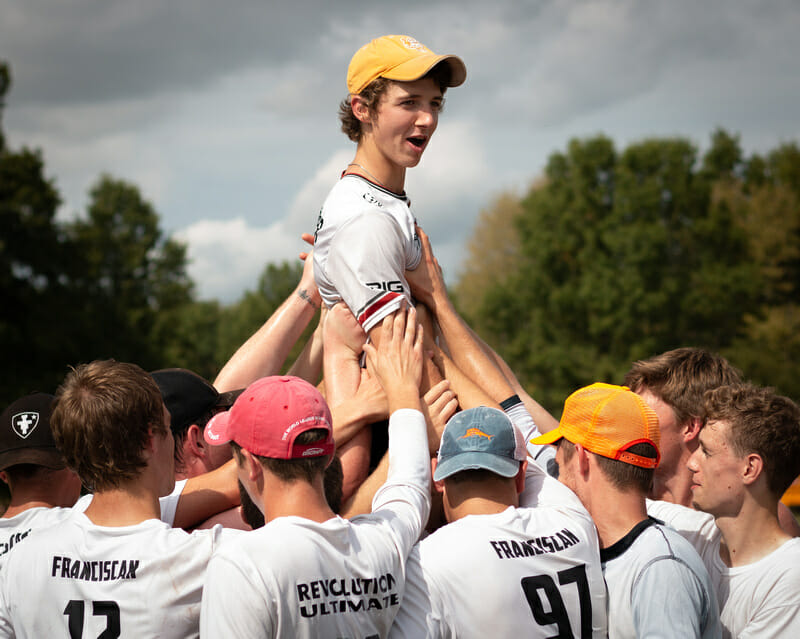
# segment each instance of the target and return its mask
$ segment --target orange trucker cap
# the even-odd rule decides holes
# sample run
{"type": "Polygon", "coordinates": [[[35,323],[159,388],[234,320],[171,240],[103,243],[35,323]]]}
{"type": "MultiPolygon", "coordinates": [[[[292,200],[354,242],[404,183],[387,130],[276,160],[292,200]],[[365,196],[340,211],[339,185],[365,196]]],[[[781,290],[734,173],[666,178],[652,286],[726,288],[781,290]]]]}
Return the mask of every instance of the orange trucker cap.
{"type": "Polygon", "coordinates": [[[660,460],[659,443],[660,439],[657,415],[641,398],[626,387],[600,383],[596,383],[576,391],[567,398],[559,426],[553,430],[532,440],[531,443],[541,445],[554,443],[563,437],[574,444],[579,444],[592,453],[644,468],[656,468],[660,460]],[[650,458],[628,452],[629,448],[638,443],[648,443],[654,446],[657,452],[656,458],[650,458]]]}

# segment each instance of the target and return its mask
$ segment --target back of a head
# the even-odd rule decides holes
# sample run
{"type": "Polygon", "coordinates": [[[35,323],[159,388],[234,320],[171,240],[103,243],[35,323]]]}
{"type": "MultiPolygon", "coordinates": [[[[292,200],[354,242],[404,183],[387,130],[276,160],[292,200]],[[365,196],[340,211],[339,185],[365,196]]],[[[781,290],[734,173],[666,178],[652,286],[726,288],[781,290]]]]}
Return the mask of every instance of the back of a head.
{"type": "Polygon", "coordinates": [[[678,424],[684,423],[693,417],[702,418],[703,398],[706,391],[725,385],[742,382],[741,373],[724,358],[707,350],[691,347],[682,347],[665,352],[645,360],[635,361],[626,375],[623,384],[635,392],[647,390],[673,408],[678,424]]]}
{"type": "Polygon", "coordinates": [[[233,444],[235,450],[244,449],[259,458],[263,466],[285,481],[303,480],[311,482],[316,475],[323,472],[335,448],[332,431],[332,419],[328,405],[317,389],[302,379],[290,376],[271,376],[255,381],[239,396],[230,410],[217,415],[208,423],[204,435],[207,442],[213,445],[233,444]]]}
{"type": "Polygon", "coordinates": [[[478,484],[485,481],[508,480],[515,477],[527,455],[525,443],[521,434],[505,413],[494,408],[481,406],[459,412],[450,419],[444,429],[437,458],[437,465],[433,476],[436,481],[445,480],[451,484],[469,481],[478,484]]]}
{"type": "Polygon", "coordinates": [[[159,389],[152,377],[135,364],[105,360],[81,365],[71,370],[57,392],[51,420],[54,438],[68,465],[77,473],[84,485],[96,491],[117,487],[138,475],[146,465],[143,454],[152,433],[166,433],[167,426],[164,422],[164,407],[159,389]]]}
{"type": "Polygon", "coordinates": [[[747,383],[724,386],[707,392],[705,400],[706,421],[726,422],[729,426],[729,440],[734,453],[739,457],[755,452],[762,458],[768,489],[778,499],[800,473],[800,407],[789,398],[778,394],[771,388],[760,387],[747,383]]]}

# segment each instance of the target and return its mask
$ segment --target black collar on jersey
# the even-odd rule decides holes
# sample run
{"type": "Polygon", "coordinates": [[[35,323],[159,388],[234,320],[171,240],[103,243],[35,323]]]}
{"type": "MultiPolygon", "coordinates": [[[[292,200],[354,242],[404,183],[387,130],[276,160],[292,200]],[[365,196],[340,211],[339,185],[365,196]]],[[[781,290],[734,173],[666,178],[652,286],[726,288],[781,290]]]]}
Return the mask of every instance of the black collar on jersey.
{"type": "Polygon", "coordinates": [[[600,550],[601,563],[605,563],[622,555],[646,529],[653,525],[662,524],[660,520],[648,516],[648,518],[639,522],[622,538],[607,548],[600,550]]]}
{"type": "Polygon", "coordinates": [[[345,171],[341,174],[340,178],[351,177],[358,178],[366,182],[381,191],[394,197],[404,201],[410,206],[411,205],[410,200],[405,192],[397,193],[387,188],[381,184],[379,184],[365,176],[358,173],[349,173],[345,171]]]}

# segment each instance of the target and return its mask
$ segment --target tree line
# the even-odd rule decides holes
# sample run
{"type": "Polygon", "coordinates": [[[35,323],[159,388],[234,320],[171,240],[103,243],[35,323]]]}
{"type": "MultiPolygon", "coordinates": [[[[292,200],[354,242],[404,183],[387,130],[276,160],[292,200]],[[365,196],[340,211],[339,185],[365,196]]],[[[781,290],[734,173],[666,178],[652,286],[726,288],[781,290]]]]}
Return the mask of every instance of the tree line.
{"type": "MultiPolygon", "coordinates": [[[[502,194],[481,216],[473,232],[464,269],[452,289],[457,306],[476,331],[504,357],[531,393],[556,415],[569,392],[594,381],[620,382],[631,362],[679,346],[700,346],[722,353],[749,378],[800,400],[800,309],[800,148],[792,141],[763,154],[744,155],[738,136],[716,129],[704,154],[685,138],[654,138],[635,143],[620,151],[605,135],[570,141],[565,151],[552,152],[545,170],[524,195],[502,194]]],[[[136,362],[148,370],[184,366],[211,380],[236,348],[271,315],[300,279],[301,263],[266,264],[256,287],[231,306],[199,299],[187,270],[186,246],[163,233],[158,213],[132,183],[103,174],[92,187],[86,212],[67,222],[55,218],[61,199],[53,180],[46,177],[41,150],[8,148],[0,126],[0,287],[0,345],[6,364],[0,372],[0,399],[5,406],[19,396],[37,390],[53,392],[71,364],[107,357],[136,362]]],[[[10,85],[10,68],[0,61],[0,113],[10,85]]]]}
{"type": "Polygon", "coordinates": [[[557,411],[569,392],[594,381],[621,382],[631,362],[680,346],[700,346],[723,354],[753,382],[773,386],[796,400],[800,398],[800,149],[795,142],[782,144],[765,154],[743,155],[738,137],[720,128],[712,133],[709,148],[701,157],[691,141],[681,138],[647,139],[619,151],[606,136],[572,140],[565,151],[551,154],[544,173],[522,198],[504,194],[480,217],[468,249],[467,266],[455,288],[460,308],[475,330],[497,349],[531,392],[551,411],[557,411]]]}
{"type": "MultiPolygon", "coordinates": [[[[10,149],[0,128],[0,348],[5,364],[0,371],[0,404],[5,406],[20,396],[37,391],[53,393],[70,366],[102,357],[135,362],[147,370],[169,367],[186,367],[211,380],[239,345],[266,320],[295,287],[302,271],[302,264],[267,264],[256,287],[231,306],[197,299],[194,284],[187,273],[186,246],[163,233],[158,214],[134,184],[102,174],[91,189],[86,212],[67,222],[55,217],[62,200],[53,180],[47,177],[41,150],[10,149]]],[[[11,82],[10,67],[0,60],[0,117],[11,82]]]]}

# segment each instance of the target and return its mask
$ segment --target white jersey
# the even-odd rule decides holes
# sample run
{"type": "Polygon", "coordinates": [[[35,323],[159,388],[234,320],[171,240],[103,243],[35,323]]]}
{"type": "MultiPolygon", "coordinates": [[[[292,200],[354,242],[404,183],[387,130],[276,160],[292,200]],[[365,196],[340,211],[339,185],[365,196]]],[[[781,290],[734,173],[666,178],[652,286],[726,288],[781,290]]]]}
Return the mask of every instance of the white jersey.
{"type": "Polygon", "coordinates": [[[403,595],[407,555],[418,538],[428,517],[430,505],[430,463],[424,417],[419,411],[401,410],[392,414],[389,421],[389,444],[390,466],[387,480],[374,497],[371,514],[355,517],[350,521],[337,517],[321,523],[297,517],[284,517],[273,520],[261,528],[243,535],[240,542],[223,546],[214,555],[209,565],[202,607],[201,637],[218,639],[232,637],[268,637],[320,639],[386,637],[403,595]]]}
{"type": "Polygon", "coordinates": [[[417,544],[408,559],[406,591],[390,637],[420,638],[425,637],[606,637],[606,593],[602,575],[597,537],[593,522],[582,504],[568,488],[549,476],[535,463],[529,461],[525,490],[520,497],[520,508],[510,507],[498,514],[467,516],[444,526],[417,544]]]}
{"type": "Polygon", "coordinates": [[[180,639],[198,636],[200,605],[204,573],[213,550],[223,536],[234,536],[238,531],[223,531],[222,527],[191,533],[172,528],[162,521],[151,519],[132,526],[108,527],[95,525],[81,512],[73,512],[56,526],[34,532],[8,556],[0,578],[0,637],[39,639],[46,637],[101,637],[180,639]]]}
{"type": "Polygon", "coordinates": [[[421,256],[421,247],[415,228],[415,219],[406,196],[393,193],[357,175],[346,174],[338,181],[329,194],[320,212],[316,228],[313,254],[315,279],[322,298],[329,308],[339,301],[344,301],[367,332],[385,317],[398,309],[404,298],[410,300],[410,290],[404,275],[404,270],[416,268],[421,256]]]}
{"type": "Polygon", "coordinates": [[[728,567],[722,560],[720,554],[721,533],[710,514],[661,501],[648,501],[648,514],[665,521],[689,540],[699,553],[710,575],[718,600],[724,637],[748,638],[795,639],[800,636],[800,538],[791,539],[762,559],[744,566],[728,567]]]}
{"type": "Polygon", "coordinates": [[[609,639],[631,639],[657,636],[706,639],[722,637],[717,603],[711,581],[700,557],[692,545],[677,532],[649,517],[635,526],[628,534],[611,546],[602,550],[603,569],[608,589],[609,605],[609,639]]]}
{"type": "MultiPolygon", "coordinates": [[[[4,565],[6,554],[12,550],[18,542],[24,539],[33,531],[46,528],[62,521],[74,511],[83,512],[91,502],[92,494],[81,496],[72,508],[48,507],[38,507],[29,509],[9,518],[0,518],[0,569],[4,565]]],[[[175,488],[171,494],[160,499],[161,519],[172,526],[178,502],[182,491],[186,484],[186,480],[176,482],[175,488]]]]}

